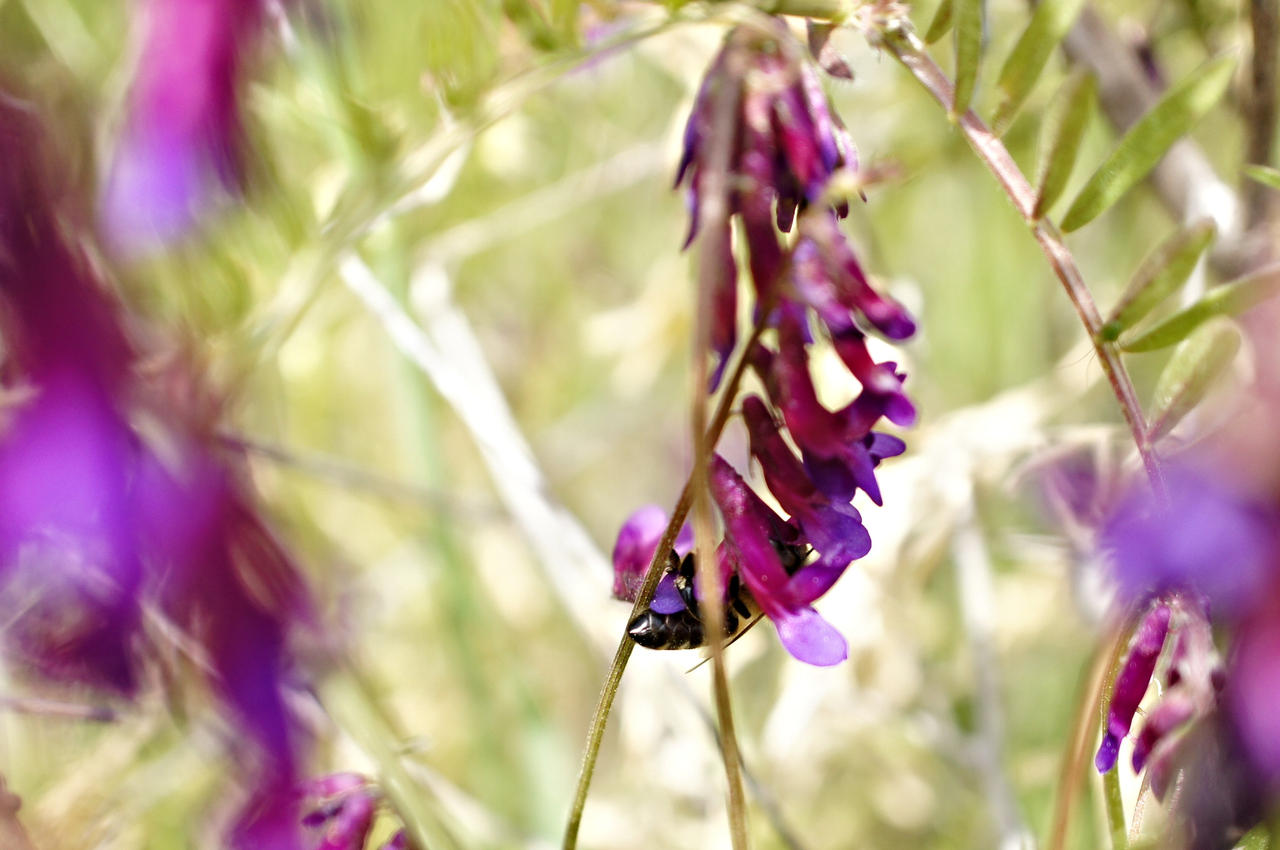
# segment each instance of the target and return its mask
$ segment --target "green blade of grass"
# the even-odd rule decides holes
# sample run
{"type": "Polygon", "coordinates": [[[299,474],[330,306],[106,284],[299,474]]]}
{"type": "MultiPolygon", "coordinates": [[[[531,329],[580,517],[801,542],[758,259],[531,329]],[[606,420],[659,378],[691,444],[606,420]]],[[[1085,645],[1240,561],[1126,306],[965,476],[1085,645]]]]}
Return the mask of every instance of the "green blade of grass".
{"type": "Polygon", "coordinates": [[[1255,181],[1271,188],[1280,190],[1280,169],[1271,167],[1253,164],[1248,164],[1243,167],[1242,172],[1245,176],[1255,181]]]}

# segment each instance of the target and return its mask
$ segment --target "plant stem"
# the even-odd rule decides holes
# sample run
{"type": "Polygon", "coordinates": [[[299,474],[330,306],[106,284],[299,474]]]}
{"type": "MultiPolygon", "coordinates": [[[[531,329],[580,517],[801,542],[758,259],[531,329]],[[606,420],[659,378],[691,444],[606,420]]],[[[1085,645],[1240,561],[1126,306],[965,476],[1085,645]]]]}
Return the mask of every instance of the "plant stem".
{"type": "Polygon", "coordinates": [[[1105,805],[1112,850],[1127,850],[1128,844],[1124,807],[1121,792],[1119,776],[1119,765],[1103,775],[1103,782],[1105,805]]]}
{"type": "MultiPolygon", "coordinates": [[[[708,486],[708,472],[715,444],[706,431],[708,373],[714,305],[713,298],[728,274],[717,238],[729,225],[729,173],[736,136],[734,125],[739,108],[744,65],[740,49],[727,52],[725,82],[713,92],[711,129],[706,162],[697,177],[702,199],[699,209],[699,230],[704,236],[699,247],[691,417],[695,447],[692,476],[696,564],[696,584],[699,598],[706,600],[701,612],[712,663],[712,687],[728,794],[728,816],[733,850],[747,849],[745,803],[740,762],[724,659],[724,613],[717,601],[724,598],[713,536],[713,522],[708,486]]],[[[733,387],[726,387],[722,400],[732,401],[733,387]]],[[[744,359],[749,352],[749,346],[741,351],[744,359]]]]}
{"type": "MultiPolygon", "coordinates": [[[[957,125],[979,158],[995,176],[1016,210],[1028,225],[1076,311],[1090,339],[1100,364],[1120,407],[1153,488],[1162,497],[1164,492],[1163,476],[1149,439],[1144,416],[1132,382],[1115,347],[1099,340],[1102,319],[1075,261],[1052,222],[1034,217],[1036,194],[1000,140],[973,111],[956,117],[957,125]]],[[[897,28],[883,31],[881,42],[933,97],[946,110],[953,101],[953,84],[926,53],[916,36],[908,30],[897,28]]]]}
{"type": "MultiPolygon", "coordinates": [[[[562,846],[566,850],[574,850],[591,781],[609,714],[627,663],[635,645],[628,634],[624,634],[616,651],[589,727],[586,746],[562,846]]],[[[673,548],[675,539],[689,512],[692,503],[693,483],[691,478],[685,485],[673,509],[672,515],[655,551],[628,618],[628,622],[647,608],[663,572],[666,552],[673,548]]],[[[751,335],[741,349],[733,369],[726,379],[719,402],[707,430],[706,442],[712,446],[716,443],[729,417],[739,384],[748,364],[747,355],[762,331],[765,316],[763,312],[751,335]]]]}
{"type": "MultiPolygon", "coordinates": [[[[1249,83],[1245,113],[1246,143],[1245,162],[1269,166],[1275,134],[1276,113],[1277,41],[1280,37],[1280,13],[1274,0],[1250,0],[1249,7],[1252,41],[1250,54],[1249,83]]],[[[1259,183],[1246,179],[1243,184],[1247,221],[1246,227],[1250,228],[1267,221],[1272,203],[1272,191],[1259,183]]]]}
{"type": "Polygon", "coordinates": [[[1097,653],[1092,664],[1073,721],[1070,742],[1060,775],[1047,846],[1047,850],[1062,850],[1069,830],[1071,809],[1085,769],[1089,761],[1088,756],[1093,743],[1095,726],[1091,721],[1099,715],[1104,693],[1109,692],[1106,686],[1108,674],[1114,669],[1126,642],[1126,630],[1116,627],[1102,644],[1105,649],[1097,653]]]}

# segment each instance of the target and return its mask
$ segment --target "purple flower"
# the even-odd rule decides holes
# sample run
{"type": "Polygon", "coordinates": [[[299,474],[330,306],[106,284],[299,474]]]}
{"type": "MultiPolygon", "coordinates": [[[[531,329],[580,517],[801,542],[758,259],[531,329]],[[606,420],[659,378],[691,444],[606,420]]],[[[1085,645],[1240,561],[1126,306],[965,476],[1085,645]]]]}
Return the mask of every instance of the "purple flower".
{"type": "Polygon", "coordinates": [[[297,568],[261,519],[246,481],[213,436],[220,409],[191,365],[177,362],[141,377],[124,316],[73,239],[72,202],[54,191],[54,164],[42,161],[46,147],[36,119],[0,94],[0,327],[10,354],[4,388],[17,398],[0,427],[0,595],[24,600],[5,637],[9,649],[46,675],[130,694],[144,665],[164,663],[140,619],[144,605],[177,624],[193,639],[209,666],[208,690],[217,695],[238,731],[232,747],[243,783],[255,789],[252,806],[243,813],[230,840],[233,846],[296,848],[296,825],[286,816],[302,737],[280,691],[291,667],[286,635],[309,617],[309,603],[297,568]]]}
{"type": "Polygon", "coordinates": [[[819,666],[830,666],[847,658],[847,645],[842,636],[811,607],[811,603],[827,591],[843,571],[844,565],[834,566],[821,560],[801,568],[789,576],[781,561],[773,541],[792,542],[798,535],[795,529],[775,514],[746,484],[727,462],[717,454],[712,459],[710,479],[712,493],[725,522],[725,543],[748,589],[765,614],[771,619],[785,648],[799,660],[819,666]]]}
{"type": "Polygon", "coordinates": [[[243,66],[262,19],[262,0],[146,0],[143,43],[129,104],[129,115],[109,172],[101,205],[103,226],[114,245],[131,252],[184,235],[219,193],[236,190],[241,182],[243,134],[239,101],[243,66]]]}
{"type": "MultiPolygon", "coordinates": [[[[775,32],[767,35],[756,28],[743,27],[732,32],[706,73],[686,126],[676,185],[688,183],[687,200],[691,220],[685,247],[695,239],[699,230],[710,136],[717,131],[733,133],[727,175],[729,211],[741,218],[758,309],[769,311],[776,302],[788,260],[776,231],[789,231],[797,209],[819,202],[828,179],[840,168],[857,166],[848,134],[831,112],[813,66],[798,60],[799,50],[780,21],[775,32]],[[716,110],[722,95],[734,98],[731,127],[716,127],[716,110]]],[[[714,283],[711,346],[717,358],[710,384],[715,390],[736,339],[736,265],[731,248],[731,226],[726,219],[711,236],[724,270],[714,283]]],[[[847,214],[847,205],[839,205],[840,215],[847,214]]]]}
{"type": "Polygon", "coordinates": [[[309,850],[363,850],[370,833],[377,807],[378,799],[366,780],[357,774],[341,773],[320,778],[307,785],[306,795],[314,801],[300,822],[310,833],[309,850]]]}
{"type": "Polygon", "coordinates": [[[1177,755],[1182,741],[1174,734],[1195,719],[1207,716],[1215,710],[1224,679],[1219,659],[1214,647],[1211,626],[1201,605],[1185,597],[1175,596],[1172,601],[1171,639],[1173,648],[1165,678],[1165,688],[1158,703],[1148,714],[1134,744],[1132,764],[1136,774],[1149,764],[1152,787],[1158,798],[1162,798],[1172,774],[1171,765],[1177,755]]]}
{"type": "Polygon", "coordinates": [[[0,583],[18,615],[5,632],[11,651],[17,651],[26,662],[50,677],[104,686],[129,695],[137,683],[135,649],[140,617],[136,596],[142,577],[135,529],[128,508],[128,472],[133,455],[128,428],[99,388],[87,380],[67,375],[39,387],[37,397],[17,411],[0,444],[0,583]]]}
{"type": "Polygon", "coordinates": [[[752,353],[752,365],[763,379],[771,401],[781,412],[789,431],[802,453],[804,465],[816,487],[837,503],[849,502],[860,488],[877,504],[883,503],[874,472],[877,461],[870,452],[868,424],[861,415],[857,400],[842,412],[828,411],[819,400],[808,369],[803,326],[791,317],[783,317],[778,330],[779,349],[776,355],[759,345],[752,353]]]}
{"type": "Polygon", "coordinates": [[[1251,764],[1273,788],[1280,787],[1280,713],[1276,707],[1277,696],[1280,692],[1280,586],[1273,582],[1260,597],[1258,607],[1241,623],[1226,679],[1230,720],[1251,764]]]}
{"type": "Polygon", "coordinates": [[[915,333],[915,322],[900,304],[878,293],[871,285],[857,258],[832,215],[804,216],[801,227],[801,238],[814,243],[817,262],[804,267],[805,275],[797,275],[797,287],[801,293],[821,293],[814,296],[824,304],[823,318],[837,318],[832,331],[839,331],[848,325],[848,318],[837,317],[833,301],[848,313],[860,316],[873,327],[891,340],[905,340],[915,333]]]}
{"type": "Polygon", "coordinates": [[[1232,490],[1221,477],[1184,464],[1166,468],[1167,504],[1161,505],[1146,488],[1136,488],[1123,498],[1101,532],[1101,546],[1110,556],[1121,597],[1130,602],[1169,591],[1189,590],[1206,597],[1215,615],[1232,615],[1252,600],[1267,579],[1272,539],[1270,512],[1232,490]]]}
{"type": "Polygon", "coordinates": [[[1147,614],[1135,634],[1130,651],[1116,680],[1110,702],[1107,722],[1102,742],[1095,758],[1095,767],[1103,774],[1115,766],[1121,741],[1127,736],[1135,713],[1148,688],[1168,632],[1171,609],[1161,602],[1147,614]]]}
{"type": "Polygon", "coordinates": [[[762,400],[757,396],[752,395],[743,400],[743,415],[750,435],[752,455],[759,461],[767,485],[803,536],[823,557],[824,561],[831,567],[841,568],[870,552],[871,541],[857,511],[847,503],[834,502],[816,488],[802,465],[787,445],[762,400]]]}
{"type": "MultiPolygon", "coordinates": [[[[668,514],[658,505],[645,505],[631,514],[620,529],[613,552],[614,576],[613,595],[620,600],[634,602],[654,553],[668,522],[668,514]]],[[[654,611],[665,614],[680,610],[685,605],[670,575],[664,577],[651,604],[654,611]]],[[[686,523],[677,536],[674,549],[679,557],[691,551],[694,542],[692,528],[686,523]]]]}

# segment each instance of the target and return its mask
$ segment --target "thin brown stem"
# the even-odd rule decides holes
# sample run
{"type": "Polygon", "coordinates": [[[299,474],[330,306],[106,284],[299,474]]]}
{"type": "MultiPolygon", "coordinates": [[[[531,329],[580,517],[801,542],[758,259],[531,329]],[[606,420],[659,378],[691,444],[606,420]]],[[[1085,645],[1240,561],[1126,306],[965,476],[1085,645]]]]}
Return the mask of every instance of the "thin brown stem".
{"type": "MultiPolygon", "coordinates": [[[[1252,45],[1250,60],[1248,93],[1245,100],[1246,162],[1269,166],[1274,142],[1277,107],[1276,87],[1277,67],[1277,42],[1280,37],[1280,11],[1275,0],[1250,0],[1249,5],[1252,45]]],[[[1242,186],[1245,196],[1246,227],[1250,229],[1269,219],[1274,190],[1247,178],[1242,186]]]]}
{"type": "Polygon", "coordinates": [[[1065,844],[1076,794],[1082,782],[1097,726],[1095,722],[1100,713],[1103,702],[1109,695],[1108,681],[1114,671],[1127,643],[1129,629],[1119,626],[1109,632],[1093,662],[1073,721],[1069,747],[1061,769],[1047,846],[1047,850],[1062,850],[1065,844]]]}
{"type": "Polygon", "coordinates": [[[735,137],[734,124],[739,107],[743,71],[742,50],[728,50],[722,82],[713,93],[712,120],[706,161],[696,178],[701,196],[698,226],[704,237],[700,244],[691,415],[695,447],[692,475],[697,589],[700,598],[707,601],[700,610],[711,656],[713,696],[720,733],[721,750],[728,790],[728,814],[733,850],[747,850],[744,790],[724,658],[724,611],[714,602],[723,598],[720,576],[713,537],[713,523],[708,487],[708,472],[715,443],[708,438],[706,427],[708,372],[707,363],[710,356],[714,293],[720,289],[729,270],[715,235],[729,227],[729,177],[735,137]]]}
{"type": "MultiPolygon", "coordinates": [[[[566,850],[576,848],[579,829],[607,720],[627,663],[635,645],[628,634],[624,634],[616,651],[589,727],[586,747],[562,846],[566,850]]],[[[689,513],[692,503],[693,483],[691,477],[682,490],[648,567],[627,622],[647,609],[662,575],[666,553],[673,548],[678,533],[689,513]]],[[[726,377],[720,398],[706,431],[707,444],[715,445],[732,411],[738,387],[748,365],[747,355],[763,331],[764,313],[740,350],[732,372],[726,377]]]]}
{"type": "MultiPolygon", "coordinates": [[[[1036,194],[1001,141],[971,109],[957,118],[957,124],[974,151],[996,178],[1016,210],[1028,225],[1076,311],[1091,341],[1101,367],[1116,398],[1153,487],[1159,494],[1164,492],[1162,473],[1148,437],[1145,419],[1135,389],[1116,348],[1099,340],[1102,319],[1078,266],[1056,227],[1046,220],[1037,220],[1034,215],[1036,194]]],[[[883,44],[945,109],[953,100],[953,84],[926,53],[915,35],[903,28],[883,32],[883,44]]]]}

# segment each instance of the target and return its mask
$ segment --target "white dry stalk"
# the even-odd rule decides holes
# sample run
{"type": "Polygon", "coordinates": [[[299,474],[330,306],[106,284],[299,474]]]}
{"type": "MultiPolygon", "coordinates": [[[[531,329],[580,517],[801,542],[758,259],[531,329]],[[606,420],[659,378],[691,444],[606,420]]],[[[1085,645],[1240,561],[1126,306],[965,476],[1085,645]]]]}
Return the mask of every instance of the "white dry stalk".
{"type": "Polygon", "coordinates": [[[609,593],[610,564],[575,517],[553,499],[466,318],[447,298],[448,282],[443,267],[427,264],[416,271],[411,289],[432,298],[426,327],[418,325],[359,257],[349,253],[338,266],[344,282],[380,323],[394,346],[426,375],[469,430],[489,471],[500,498],[532,546],[551,587],[570,616],[604,656],[617,638],[616,625],[589,615],[609,593]]]}

